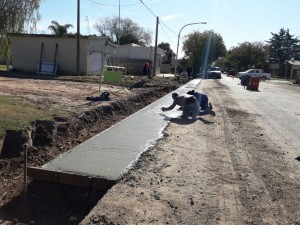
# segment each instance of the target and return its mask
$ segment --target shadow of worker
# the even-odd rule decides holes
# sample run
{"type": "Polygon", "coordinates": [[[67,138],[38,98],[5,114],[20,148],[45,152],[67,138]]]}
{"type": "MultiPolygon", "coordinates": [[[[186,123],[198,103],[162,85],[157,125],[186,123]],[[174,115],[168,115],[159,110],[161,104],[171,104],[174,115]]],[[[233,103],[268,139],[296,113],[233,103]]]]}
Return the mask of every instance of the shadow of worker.
{"type": "Polygon", "coordinates": [[[170,122],[175,123],[181,125],[189,125],[194,123],[198,121],[200,121],[204,123],[205,124],[214,124],[214,122],[212,122],[201,117],[197,117],[196,119],[183,118],[179,117],[180,118],[172,118],[170,121],[170,122]]]}

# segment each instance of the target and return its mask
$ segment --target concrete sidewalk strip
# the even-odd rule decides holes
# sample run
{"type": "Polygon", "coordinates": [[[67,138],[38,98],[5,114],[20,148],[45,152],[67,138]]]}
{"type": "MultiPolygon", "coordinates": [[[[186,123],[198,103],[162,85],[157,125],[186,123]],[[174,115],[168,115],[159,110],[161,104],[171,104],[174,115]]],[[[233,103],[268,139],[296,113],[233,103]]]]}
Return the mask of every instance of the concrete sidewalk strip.
{"type": "MultiPolygon", "coordinates": [[[[141,154],[156,143],[158,139],[162,136],[162,132],[167,125],[170,119],[180,115],[182,111],[173,110],[166,112],[161,112],[161,107],[168,106],[172,103],[171,92],[167,95],[130,116],[111,127],[84,142],[39,168],[32,167],[28,169],[28,175],[36,179],[47,180],[47,176],[43,176],[43,171],[48,174],[52,172],[56,174],[60,173],[86,177],[97,178],[101,180],[116,181],[131,167],[141,154]]],[[[192,89],[196,88],[201,79],[195,79],[174,91],[179,94],[183,94],[192,89]]],[[[57,182],[61,179],[57,178],[57,182]]]]}

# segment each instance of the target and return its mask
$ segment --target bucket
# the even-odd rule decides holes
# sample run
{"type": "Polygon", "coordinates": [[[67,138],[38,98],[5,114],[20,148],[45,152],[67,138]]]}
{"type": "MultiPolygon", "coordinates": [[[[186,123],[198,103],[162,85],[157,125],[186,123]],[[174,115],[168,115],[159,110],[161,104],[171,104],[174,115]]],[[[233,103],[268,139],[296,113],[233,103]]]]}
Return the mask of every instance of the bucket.
{"type": "Polygon", "coordinates": [[[249,87],[248,85],[248,90],[257,91],[258,91],[259,84],[260,78],[261,77],[258,77],[254,76],[250,78],[249,87]]]}

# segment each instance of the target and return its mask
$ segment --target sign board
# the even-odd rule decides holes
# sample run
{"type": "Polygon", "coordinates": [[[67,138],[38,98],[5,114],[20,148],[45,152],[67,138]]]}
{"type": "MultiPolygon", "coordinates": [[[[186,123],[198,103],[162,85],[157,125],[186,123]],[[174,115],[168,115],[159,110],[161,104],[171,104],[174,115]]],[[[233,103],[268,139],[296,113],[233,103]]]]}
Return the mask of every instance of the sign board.
{"type": "Polygon", "coordinates": [[[103,72],[104,77],[104,81],[107,82],[121,82],[123,81],[123,77],[126,73],[126,67],[114,66],[112,66],[104,65],[105,69],[103,72]]]}
{"type": "Polygon", "coordinates": [[[104,81],[107,82],[122,82],[123,78],[123,72],[115,71],[104,71],[104,81]]]}
{"type": "Polygon", "coordinates": [[[57,65],[55,63],[47,62],[41,62],[41,66],[40,63],[38,63],[37,68],[37,73],[40,74],[56,74],[57,72],[57,65]]]}

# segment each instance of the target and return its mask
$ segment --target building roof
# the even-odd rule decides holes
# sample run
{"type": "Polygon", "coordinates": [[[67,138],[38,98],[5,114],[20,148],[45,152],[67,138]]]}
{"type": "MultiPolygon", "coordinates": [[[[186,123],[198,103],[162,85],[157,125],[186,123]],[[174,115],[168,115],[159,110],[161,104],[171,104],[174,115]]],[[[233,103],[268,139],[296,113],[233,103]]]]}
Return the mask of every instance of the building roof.
{"type": "MultiPolygon", "coordinates": [[[[62,38],[60,37],[67,38],[74,38],[78,35],[73,34],[61,35],[44,34],[34,34],[18,33],[8,33],[8,36],[26,37],[41,37],[58,38],[62,38]]],[[[83,39],[88,39],[89,37],[90,36],[85,36],[81,35],[80,38],[83,39]]]]}
{"type": "MultiPolygon", "coordinates": [[[[77,37],[77,35],[75,34],[60,35],[44,34],[34,34],[16,33],[8,33],[8,36],[13,37],[29,37],[54,38],[68,38],[73,39],[77,37]]],[[[109,37],[105,36],[87,35],[89,36],[83,35],[81,35],[80,38],[81,39],[98,40],[107,41],[108,44],[116,48],[119,45],[114,44],[113,42],[109,41],[109,37]]]]}

